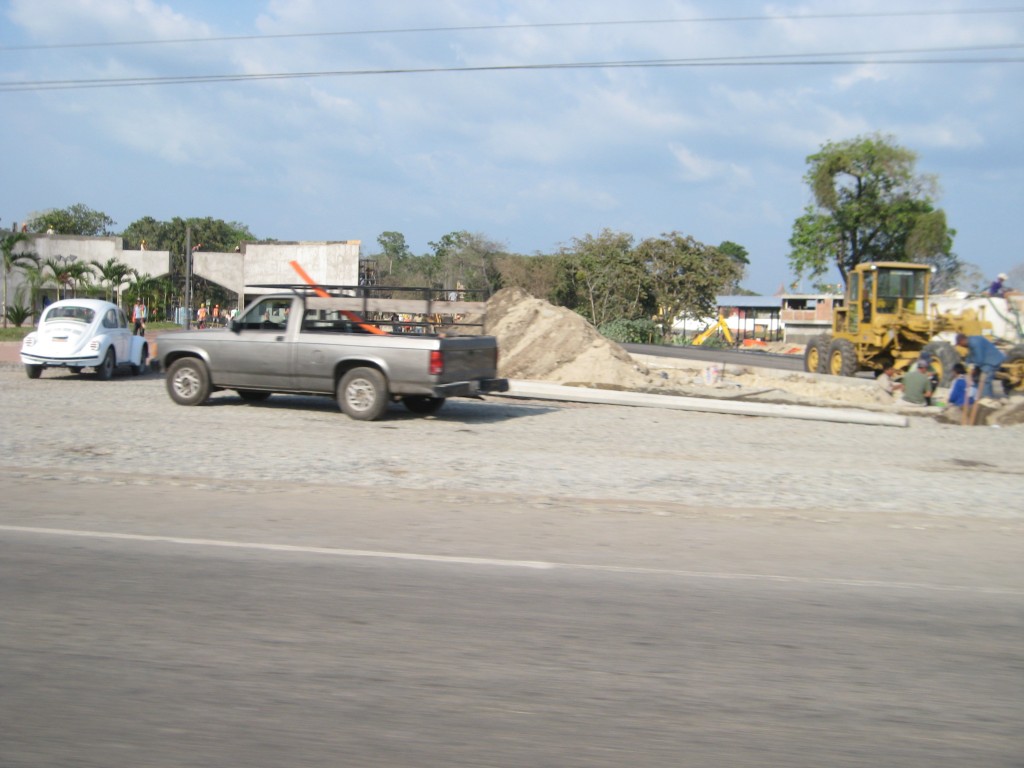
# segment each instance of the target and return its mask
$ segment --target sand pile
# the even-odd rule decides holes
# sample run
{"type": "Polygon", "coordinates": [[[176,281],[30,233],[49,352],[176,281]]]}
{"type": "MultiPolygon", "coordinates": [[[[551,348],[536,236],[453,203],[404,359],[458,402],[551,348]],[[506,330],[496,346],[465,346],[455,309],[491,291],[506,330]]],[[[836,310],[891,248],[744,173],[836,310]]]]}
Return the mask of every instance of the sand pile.
{"type": "MultiPolygon", "coordinates": [[[[499,373],[502,377],[606,389],[766,402],[861,408],[943,418],[942,408],[921,409],[903,402],[882,391],[871,378],[840,378],[746,366],[718,364],[675,358],[643,358],[641,363],[618,344],[602,336],[593,325],[573,311],[536,298],[516,287],[499,291],[488,301],[484,332],[497,338],[499,347],[499,373]]],[[[1024,402],[1011,401],[996,409],[984,409],[978,416],[977,424],[1015,425],[1024,422],[1024,402]]],[[[945,400],[945,391],[940,389],[937,400],[945,400]]],[[[952,424],[956,415],[946,415],[952,424]]]]}
{"type": "Polygon", "coordinates": [[[640,388],[647,384],[647,370],[637,364],[621,346],[602,336],[589,322],[573,311],[533,297],[518,287],[498,291],[487,303],[485,333],[497,337],[499,345],[499,375],[506,377],[603,388],[628,389],[640,388]]]}

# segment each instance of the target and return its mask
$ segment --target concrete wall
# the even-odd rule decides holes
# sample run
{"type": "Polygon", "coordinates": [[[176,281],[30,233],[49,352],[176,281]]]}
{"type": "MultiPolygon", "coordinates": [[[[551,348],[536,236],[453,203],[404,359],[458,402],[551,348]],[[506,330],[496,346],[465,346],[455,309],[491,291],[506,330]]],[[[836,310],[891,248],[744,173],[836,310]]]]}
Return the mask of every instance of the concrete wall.
{"type": "MultiPolygon", "coordinates": [[[[193,253],[193,273],[223,286],[241,297],[248,293],[247,286],[263,284],[298,284],[304,281],[289,263],[294,260],[320,285],[358,285],[359,261],[360,240],[340,241],[285,242],[266,244],[245,244],[240,252],[226,253],[197,251],[193,253]]],[[[171,268],[169,251],[123,250],[122,237],[86,237],[67,235],[31,235],[31,241],[18,245],[17,252],[34,251],[42,260],[58,256],[104,264],[113,257],[142,274],[157,277],[167,274],[171,268]]],[[[15,269],[8,277],[8,303],[14,303],[17,289],[24,282],[19,271],[15,269]]]]}
{"type": "MultiPolygon", "coordinates": [[[[122,238],[116,236],[104,237],[89,237],[73,235],[53,235],[38,234],[30,236],[30,241],[18,244],[14,253],[34,252],[42,261],[59,257],[90,263],[95,261],[104,264],[112,258],[134,269],[141,275],[157,277],[167,274],[170,268],[170,255],[168,251],[156,251],[124,250],[122,238]]],[[[24,282],[21,270],[14,269],[8,276],[8,304],[17,304],[17,292],[24,282]]],[[[52,284],[46,290],[53,291],[52,284]]]]}
{"type": "Polygon", "coordinates": [[[263,244],[246,244],[244,251],[244,277],[246,285],[269,284],[296,284],[304,282],[290,265],[291,260],[297,261],[313,280],[322,285],[342,285],[353,286],[358,284],[360,240],[331,242],[298,242],[263,244]]]}
{"type": "Polygon", "coordinates": [[[153,251],[123,250],[123,240],[119,237],[86,237],[71,235],[33,235],[30,242],[19,245],[15,252],[33,251],[43,260],[59,256],[88,262],[97,261],[102,264],[113,258],[143,274],[158,277],[169,272],[170,260],[168,251],[153,251]]]}
{"type": "Polygon", "coordinates": [[[360,240],[331,242],[295,242],[263,244],[245,244],[240,252],[230,253],[197,251],[193,253],[193,274],[214,282],[234,292],[238,297],[239,306],[257,293],[266,292],[251,287],[258,285],[300,284],[305,282],[290,264],[295,260],[318,285],[358,285],[360,240]]]}

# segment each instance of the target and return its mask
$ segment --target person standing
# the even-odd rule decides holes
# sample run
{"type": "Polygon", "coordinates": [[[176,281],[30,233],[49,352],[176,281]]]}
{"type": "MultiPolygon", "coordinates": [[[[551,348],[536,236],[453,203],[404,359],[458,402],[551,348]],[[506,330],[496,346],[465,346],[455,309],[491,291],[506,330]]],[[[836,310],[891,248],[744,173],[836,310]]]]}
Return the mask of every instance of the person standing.
{"type": "Polygon", "coordinates": [[[997,277],[991,284],[988,290],[988,295],[992,297],[1005,297],[1007,289],[1004,282],[1009,278],[1005,273],[999,273],[997,277]]]}
{"type": "Polygon", "coordinates": [[[955,344],[967,365],[973,366],[979,369],[984,380],[981,386],[980,398],[994,398],[993,382],[997,371],[1005,360],[1005,355],[987,337],[980,335],[968,336],[960,332],[956,337],[955,344]]]}
{"type": "Polygon", "coordinates": [[[140,299],[136,299],[132,312],[133,328],[133,335],[145,336],[145,323],[146,313],[145,306],[140,299]]]}

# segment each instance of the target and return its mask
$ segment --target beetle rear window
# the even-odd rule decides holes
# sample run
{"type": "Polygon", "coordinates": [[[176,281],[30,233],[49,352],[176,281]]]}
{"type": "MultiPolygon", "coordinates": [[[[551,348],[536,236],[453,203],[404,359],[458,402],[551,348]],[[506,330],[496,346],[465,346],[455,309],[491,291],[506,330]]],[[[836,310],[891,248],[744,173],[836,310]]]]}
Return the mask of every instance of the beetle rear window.
{"type": "Polygon", "coordinates": [[[92,322],[95,316],[95,311],[90,308],[78,306],[63,306],[61,307],[51,307],[45,318],[45,322],[60,320],[63,321],[76,321],[88,324],[92,322]]]}

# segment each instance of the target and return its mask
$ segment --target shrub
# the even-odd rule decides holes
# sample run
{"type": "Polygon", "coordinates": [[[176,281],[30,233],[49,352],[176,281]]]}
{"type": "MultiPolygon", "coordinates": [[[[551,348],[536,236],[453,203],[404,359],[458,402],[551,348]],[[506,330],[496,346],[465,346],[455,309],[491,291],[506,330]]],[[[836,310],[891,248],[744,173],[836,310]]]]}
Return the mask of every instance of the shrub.
{"type": "Polygon", "coordinates": [[[34,315],[34,311],[27,307],[20,305],[11,305],[7,307],[6,314],[8,321],[12,323],[19,328],[23,323],[34,315]]]}
{"type": "Polygon", "coordinates": [[[660,339],[660,332],[658,327],[653,321],[641,319],[633,320],[619,319],[604,324],[598,329],[601,334],[607,338],[618,343],[629,343],[648,344],[657,343],[660,339]]]}

